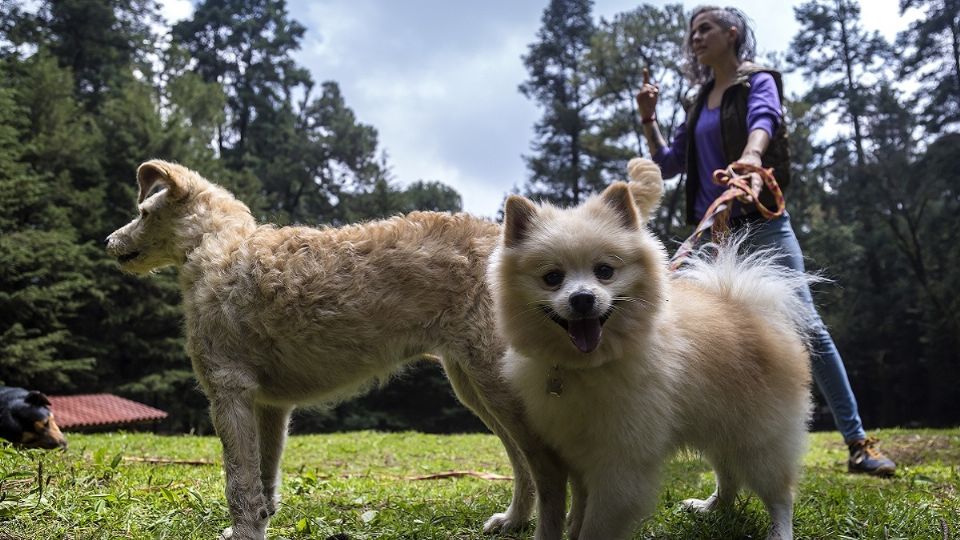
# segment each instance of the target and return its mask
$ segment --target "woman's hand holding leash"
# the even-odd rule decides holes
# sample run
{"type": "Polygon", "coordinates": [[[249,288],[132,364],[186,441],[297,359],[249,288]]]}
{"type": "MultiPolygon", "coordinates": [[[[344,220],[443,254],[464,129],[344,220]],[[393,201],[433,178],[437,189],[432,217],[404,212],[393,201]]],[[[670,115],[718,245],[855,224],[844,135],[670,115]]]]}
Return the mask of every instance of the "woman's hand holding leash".
{"type": "MultiPolygon", "coordinates": [[[[762,163],[760,157],[752,153],[744,153],[740,159],[728,166],[726,172],[729,177],[740,176],[734,169],[737,168],[748,171],[752,168],[757,169],[762,168],[762,163]]],[[[758,173],[754,172],[747,172],[746,175],[749,179],[750,193],[745,193],[737,197],[740,202],[746,204],[754,203],[756,197],[758,197],[763,184],[763,181],[758,173]]]]}
{"type": "Polygon", "coordinates": [[[708,229],[712,229],[714,241],[719,242],[728,233],[731,210],[731,203],[733,199],[743,200],[748,199],[765,219],[769,220],[781,216],[785,209],[785,202],[781,191],[773,175],[773,170],[741,160],[731,164],[725,169],[714,170],[712,181],[716,184],[729,188],[709,206],[702,219],[694,231],[681,245],[670,261],[670,270],[677,270],[692,252],[701,235],[708,229]],[[766,185],[774,200],[775,208],[772,210],[764,206],[759,200],[761,185],[766,185]]]}

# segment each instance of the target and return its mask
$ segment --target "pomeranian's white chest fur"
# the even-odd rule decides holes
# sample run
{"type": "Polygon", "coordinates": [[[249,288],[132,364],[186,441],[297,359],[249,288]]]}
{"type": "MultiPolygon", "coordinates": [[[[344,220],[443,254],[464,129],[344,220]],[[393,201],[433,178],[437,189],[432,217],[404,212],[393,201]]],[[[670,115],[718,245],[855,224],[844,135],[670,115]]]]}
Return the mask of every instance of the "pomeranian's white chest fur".
{"type": "Polygon", "coordinates": [[[671,371],[663,366],[651,367],[649,359],[640,357],[620,358],[596,367],[581,369],[555,368],[539,361],[515,355],[508,364],[507,377],[523,400],[531,424],[552,447],[556,448],[570,465],[584,472],[594,464],[608,463],[610,459],[646,461],[671,450],[677,442],[675,430],[677,411],[671,406],[677,401],[667,394],[674,388],[671,371]],[[551,393],[551,379],[562,382],[562,390],[551,393]]]}

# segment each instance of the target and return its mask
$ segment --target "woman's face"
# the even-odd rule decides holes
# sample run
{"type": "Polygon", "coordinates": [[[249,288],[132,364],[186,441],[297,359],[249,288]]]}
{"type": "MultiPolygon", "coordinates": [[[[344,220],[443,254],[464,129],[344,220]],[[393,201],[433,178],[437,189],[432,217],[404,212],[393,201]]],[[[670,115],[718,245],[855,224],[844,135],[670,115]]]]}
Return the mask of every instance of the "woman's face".
{"type": "Polygon", "coordinates": [[[700,64],[708,66],[716,65],[729,57],[736,59],[735,48],[737,31],[732,27],[724,28],[712,17],[712,12],[705,12],[696,16],[692,22],[689,36],[690,46],[700,64]]]}

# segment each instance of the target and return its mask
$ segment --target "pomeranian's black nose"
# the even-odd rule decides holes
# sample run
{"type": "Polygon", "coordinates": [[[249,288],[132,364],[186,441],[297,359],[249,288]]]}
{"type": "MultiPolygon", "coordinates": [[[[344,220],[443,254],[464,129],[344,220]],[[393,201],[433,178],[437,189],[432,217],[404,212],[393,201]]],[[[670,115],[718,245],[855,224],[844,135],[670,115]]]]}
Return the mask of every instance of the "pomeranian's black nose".
{"type": "Polygon", "coordinates": [[[587,315],[591,313],[595,302],[595,297],[591,292],[579,291],[570,296],[569,302],[574,312],[581,315],[587,315]]]}

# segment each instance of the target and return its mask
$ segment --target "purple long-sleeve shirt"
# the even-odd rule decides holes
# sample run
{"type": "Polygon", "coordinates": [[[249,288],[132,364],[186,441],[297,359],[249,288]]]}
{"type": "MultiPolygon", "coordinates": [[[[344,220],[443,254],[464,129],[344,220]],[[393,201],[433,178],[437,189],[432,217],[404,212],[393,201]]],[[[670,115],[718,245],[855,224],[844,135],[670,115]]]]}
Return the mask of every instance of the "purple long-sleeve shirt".
{"type": "MultiPolygon", "coordinates": [[[[694,206],[697,221],[702,218],[710,204],[724,192],[725,188],[712,183],[713,171],[726,168],[729,164],[724,156],[720,123],[720,107],[712,109],[704,105],[694,130],[695,144],[697,151],[697,166],[700,184],[694,206]]],[[[749,80],[750,88],[747,101],[747,133],[763,128],[772,138],[782,119],[782,109],[775,81],[769,73],[759,72],[752,75],[749,80]]],[[[685,171],[687,162],[686,156],[688,131],[685,123],[678,128],[670,145],[660,149],[652,158],[660,167],[664,178],[669,178],[685,171]]],[[[732,215],[738,215],[744,212],[739,204],[735,202],[732,215]]]]}

